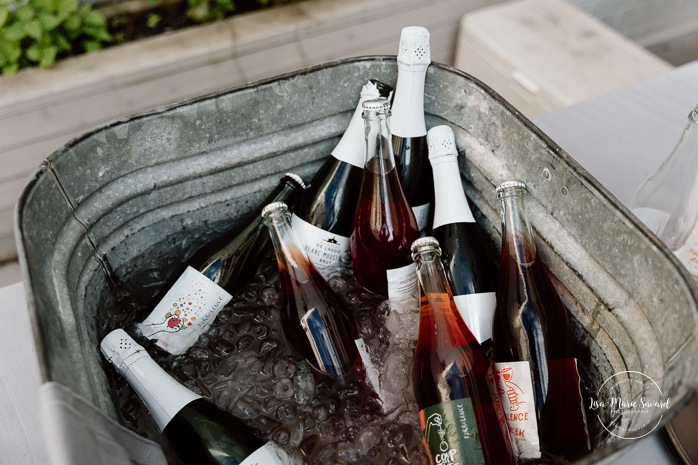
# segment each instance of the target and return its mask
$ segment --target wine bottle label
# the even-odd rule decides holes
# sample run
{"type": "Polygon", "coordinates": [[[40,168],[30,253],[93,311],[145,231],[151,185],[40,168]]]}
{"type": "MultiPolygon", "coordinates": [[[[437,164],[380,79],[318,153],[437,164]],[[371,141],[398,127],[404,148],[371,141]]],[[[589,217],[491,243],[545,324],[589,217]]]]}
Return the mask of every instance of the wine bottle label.
{"type": "Polygon", "coordinates": [[[386,270],[387,278],[388,296],[389,300],[404,301],[417,296],[418,284],[416,272],[416,264],[412,263],[400,268],[386,270]]]}
{"type": "MultiPolygon", "coordinates": [[[[343,367],[340,356],[327,329],[328,324],[316,307],[307,311],[300,320],[301,326],[305,332],[311,346],[315,360],[314,366],[323,372],[333,376],[340,376],[343,372],[343,367]]],[[[311,363],[313,361],[307,360],[311,363]]]]}
{"type": "Polygon", "coordinates": [[[520,459],[533,459],[541,456],[533,386],[530,365],[526,360],[521,362],[495,363],[495,378],[504,416],[507,422],[510,433],[514,455],[520,459]]]}
{"type": "Polygon", "coordinates": [[[327,280],[331,271],[339,266],[341,255],[348,253],[350,246],[350,238],[328,232],[305,221],[294,214],[292,216],[292,226],[303,246],[310,260],[315,266],[320,274],[327,280]]]}
{"type": "Polygon", "coordinates": [[[454,296],[454,300],[459,313],[466,324],[480,344],[492,338],[492,326],[496,303],[496,292],[488,292],[486,293],[480,293],[454,296]]]}
{"type": "Polygon", "coordinates": [[[413,212],[416,219],[418,229],[420,232],[426,229],[429,217],[429,213],[431,204],[429,203],[423,205],[411,207],[413,212]]]}
{"type": "Polygon", "coordinates": [[[419,416],[424,439],[433,463],[441,465],[481,465],[485,464],[482,448],[479,438],[472,402],[468,397],[431,406],[420,411],[419,416]]]}
{"type": "MultiPolygon", "coordinates": [[[[284,465],[290,462],[283,457],[287,454],[279,447],[270,442],[269,442],[254,452],[241,462],[239,465],[284,465]]],[[[228,464],[228,462],[223,462],[227,465],[236,465],[236,460],[228,464]]]]}
{"type": "Polygon", "coordinates": [[[219,312],[232,298],[229,293],[192,267],[186,269],[150,314],[138,327],[144,336],[150,339],[154,339],[156,344],[172,354],[177,355],[186,352],[196,341],[201,333],[207,330],[219,312]]]}

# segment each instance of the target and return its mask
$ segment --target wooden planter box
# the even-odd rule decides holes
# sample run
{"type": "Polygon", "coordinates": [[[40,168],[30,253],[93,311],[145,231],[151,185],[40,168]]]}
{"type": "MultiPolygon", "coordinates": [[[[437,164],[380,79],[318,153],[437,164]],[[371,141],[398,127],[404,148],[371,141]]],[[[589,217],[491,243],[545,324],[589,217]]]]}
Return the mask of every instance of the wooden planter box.
{"type": "Polygon", "coordinates": [[[16,258],[13,230],[13,209],[26,178],[48,155],[74,137],[104,122],[172,103],[316,64],[353,56],[380,54],[396,54],[401,28],[408,25],[423,25],[431,31],[433,61],[452,64],[460,18],[467,12],[492,3],[486,0],[308,0],[296,4],[265,11],[246,14],[213,24],[174,32],[62,61],[52,70],[28,69],[12,77],[0,76],[0,263],[16,258]]]}

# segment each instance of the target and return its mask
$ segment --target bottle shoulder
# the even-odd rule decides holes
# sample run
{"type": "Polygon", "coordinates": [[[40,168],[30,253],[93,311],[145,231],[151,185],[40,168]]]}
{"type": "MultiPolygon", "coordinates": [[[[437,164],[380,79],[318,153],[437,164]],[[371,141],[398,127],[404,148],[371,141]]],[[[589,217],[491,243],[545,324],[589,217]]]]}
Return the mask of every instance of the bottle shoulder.
{"type": "Polygon", "coordinates": [[[299,218],[316,227],[347,236],[351,228],[351,222],[358,197],[364,170],[330,156],[319,169],[298,205],[294,210],[294,214],[299,218]]]}

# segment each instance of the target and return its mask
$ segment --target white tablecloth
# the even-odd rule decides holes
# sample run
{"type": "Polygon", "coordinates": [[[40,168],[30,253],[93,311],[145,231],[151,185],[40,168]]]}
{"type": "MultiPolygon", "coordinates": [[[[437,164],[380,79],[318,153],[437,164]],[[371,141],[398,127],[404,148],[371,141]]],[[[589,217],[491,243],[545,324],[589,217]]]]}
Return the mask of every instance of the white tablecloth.
{"type": "MultiPolygon", "coordinates": [[[[678,68],[669,73],[538,118],[534,122],[623,202],[627,202],[635,189],[646,176],[655,170],[676,142],[686,121],[686,116],[698,101],[698,62],[678,68]]],[[[0,340],[0,437],[0,465],[43,465],[49,463],[40,431],[38,396],[40,377],[27,311],[23,285],[19,283],[0,289],[0,320],[3,328],[0,340]]],[[[662,434],[658,432],[634,444],[624,456],[615,462],[622,465],[639,463],[678,464],[662,434]]]]}

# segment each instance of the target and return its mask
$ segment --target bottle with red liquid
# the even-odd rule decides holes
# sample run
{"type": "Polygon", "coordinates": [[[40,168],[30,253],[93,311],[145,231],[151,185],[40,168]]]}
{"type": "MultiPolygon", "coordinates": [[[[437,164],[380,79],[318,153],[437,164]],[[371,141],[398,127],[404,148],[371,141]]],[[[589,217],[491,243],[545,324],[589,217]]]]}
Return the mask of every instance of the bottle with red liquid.
{"type": "Polygon", "coordinates": [[[491,364],[484,351],[463,321],[456,307],[440,257],[441,251],[438,241],[433,236],[417,239],[412,246],[412,253],[417,265],[420,294],[420,317],[416,352],[413,364],[413,382],[425,444],[433,464],[479,464],[498,465],[515,463],[500,403],[495,391],[491,364]]]}
{"type": "Polygon", "coordinates": [[[548,275],[547,270],[537,255],[533,232],[527,216],[526,206],[528,191],[525,183],[518,181],[507,181],[496,188],[502,211],[502,249],[492,337],[496,379],[504,414],[510,429],[514,451],[519,461],[537,460],[544,456],[563,457],[569,461],[591,450],[577,365],[570,343],[572,339],[568,314],[548,275]]]}
{"type": "Polygon", "coordinates": [[[281,315],[283,332],[290,346],[306,359],[311,366],[321,373],[343,380],[357,365],[359,358],[358,351],[355,341],[358,337],[355,324],[350,310],[316,270],[299,241],[291,225],[291,215],[286,204],[282,202],[273,202],[262,209],[262,216],[267,227],[275,250],[281,279],[281,315]]]}
{"type": "Polygon", "coordinates": [[[416,220],[402,189],[398,177],[392,148],[389,124],[390,109],[388,99],[380,98],[362,103],[366,132],[367,159],[364,168],[358,206],[354,215],[350,245],[353,273],[358,285],[375,294],[395,300],[406,300],[416,295],[417,288],[415,266],[410,257],[410,246],[419,236],[416,220]]]}
{"type": "Polygon", "coordinates": [[[292,225],[315,267],[326,280],[334,270],[339,267],[342,259],[349,254],[349,237],[351,233],[353,216],[358,202],[363,170],[366,159],[366,147],[364,135],[364,123],[362,119],[362,103],[367,100],[390,96],[393,88],[372,78],[363,87],[360,93],[358,105],[344,134],[337,145],[314,176],[309,187],[304,193],[292,216],[292,225]]]}

